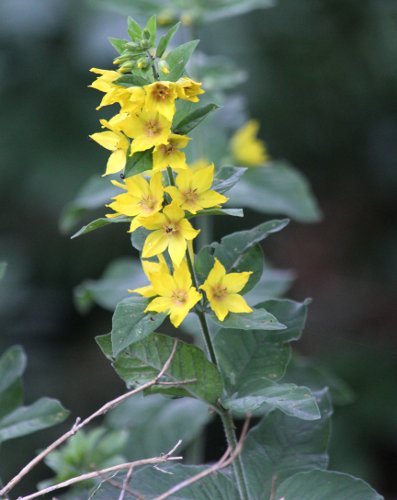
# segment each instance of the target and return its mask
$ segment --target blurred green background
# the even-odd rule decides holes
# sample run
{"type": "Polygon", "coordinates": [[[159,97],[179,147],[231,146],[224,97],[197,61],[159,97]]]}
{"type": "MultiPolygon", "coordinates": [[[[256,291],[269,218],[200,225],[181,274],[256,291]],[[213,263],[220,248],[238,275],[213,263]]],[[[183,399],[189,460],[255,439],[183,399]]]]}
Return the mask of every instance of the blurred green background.
{"type": "MultiPolygon", "coordinates": [[[[298,277],[288,296],[299,300],[313,296],[306,332],[295,350],[322,363],[350,385],[355,397],[350,405],[336,406],[331,451],[331,468],[362,476],[388,499],[397,498],[395,475],[397,464],[397,354],[395,301],[397,265],[396,191],[397,179],[397,2],[390,0],[279,0],[276,7],[213,23],[198,32],[202,48],[207,54],[228,55],[250,75],[241,88],[251,114],[262,122],[261,134],[274,158],[286,158],[308,176],[325,217],[321,223],[307,225],[295,223],[265,243],[265,253],[277,267],[293,269],[298,277]]],[[[84,415],[124,388],[95,345],[92,337],[110,330],[111,314],[96,307],[88,316],[78,315],[73,304],[73,288],[86,278],[98,278],[111,259],[132,253],[128,237],[115,226],[72,241],[58,230],[61,211],[90,176],[102,174],[107,155],[87,137],[98,128],[96,108],[100,96],[86,86],[91,82],[90,66],[110,68],[115,54],[106,37],[126,35],[125,15],[98,9],[91,3],[68,0],[0,0],[0,126],[1,212],[0,259],[10,262],[6,277],[0,286],[0,349],[19,342],[26,348],[29,360],[26,388],[27,402],[45,394],[59,399],[76,415],[84,415]]],[[[0,452],[0,472],[5,478],[59,432],[58,428],[4,445],[0,452]]],[[[31,484],[49,474],[44,466],[31,475],[31,484]]],[[[248,211],[247,227],[261,221],[263,217],[248,211]]],[[[218,237],[223,234],[217,222],[218,237]]]]}

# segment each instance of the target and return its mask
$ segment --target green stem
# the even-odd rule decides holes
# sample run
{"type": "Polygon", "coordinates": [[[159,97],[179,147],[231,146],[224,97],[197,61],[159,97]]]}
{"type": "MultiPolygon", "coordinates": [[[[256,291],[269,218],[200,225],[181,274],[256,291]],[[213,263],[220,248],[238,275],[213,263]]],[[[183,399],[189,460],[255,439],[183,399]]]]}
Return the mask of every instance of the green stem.
{"type": "MultiPolygon", "coordinates": [[[[204,299],[201,302],[202,309],[195,309],[196,315],[198,316],[209,356],[213,364],[219,369],[219,367],[215,351],[213,345],[206,317],[203,309],[204,305],[204,299]]],[[[235,432],[235,429],[232,417],[228,411],[219,406],[217,409],[223,424],[225,435],[229,446],[234,450],[237,446],[237,440],[235,432]]],[[[233,468],[240,497],[241,500],[249,500],[247,485],[244,473],[243,463],[239,454],[233,462],[233,468]]],[[[186,251],[186,258],[189,270],[192,278],[193,284],[197,290],[199,290],[198,281],[195,272],[194,266],[188,248],[186,251]]],[[[167,172],[170,184],[174,187],[175,183],[174,176],[171,168],[167,166],[167,172]]]]}

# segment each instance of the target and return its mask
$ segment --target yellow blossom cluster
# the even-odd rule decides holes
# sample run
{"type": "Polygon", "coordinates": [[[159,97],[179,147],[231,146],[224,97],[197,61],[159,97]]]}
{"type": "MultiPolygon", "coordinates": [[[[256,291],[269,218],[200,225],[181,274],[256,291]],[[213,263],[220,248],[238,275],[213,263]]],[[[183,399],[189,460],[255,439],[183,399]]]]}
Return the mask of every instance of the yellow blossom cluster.
{"type": "Polygon", "coordinates": [[[114,211],[106,217],[131,217],[130,233],[141,227],[149,231],[142,249],[142,265],[151,285],[131,291],[151,299],[145,310],[169,314],[171,323],[177,327],[196,304],[204,299],[200,289],[204,290],[209,304],[219,320],[223,321],[228,312],[251,312],[250,308],[238,292],[242,290],[249,278],[250,273],[228,273],[217,259],[204,284],[199,286],[194,278],[192,242],[200,232],[192,226],[189,219],[203,210],[221,206],[229,199],[212,189],[215,173],[213,164],[188,165],[183,150],[191,139],[187,136],[174,133],[173,128],[177,99],[197,103],[202,92],[201,84],[187,77],[181,77],[177,82],[159,81],[141,86],[125,86],[116,82],[122,76],[120,72],[92,68],[92,72],[99,75],[90,86],[104,93],[98,109],[116,103],[120,108],[118,113],[108,120],[101,119],[100,123],[105,130],[91,135],[92,139],[111,152],[104,176],[124,171],[129,157],[147,150],[151,156],[152,169],[124,178],[121,182],[113,179],[112,184],[124,190],[107,206],[114,211]],[[169,256],[172,267],[166,262],[165,251],[169,256]],[[158,261],[148,260],[156,257],[158,261]],[[168,176],[163,175],[166,169],[168,176]]]}

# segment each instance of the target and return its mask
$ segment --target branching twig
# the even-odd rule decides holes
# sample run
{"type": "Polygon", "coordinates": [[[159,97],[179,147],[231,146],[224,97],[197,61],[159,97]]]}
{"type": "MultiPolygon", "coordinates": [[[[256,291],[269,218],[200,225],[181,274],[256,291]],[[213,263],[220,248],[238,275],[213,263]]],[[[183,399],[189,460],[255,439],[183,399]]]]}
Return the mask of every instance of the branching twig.
{"type": "Polygon", "coordinates": [[[170,355],[160,371],[152,380],[124,394],[105,404],[83,421],[78,417],[72,428],[46,448],[33,459],[13,478],[0,490],[0,498],[6,498],[6,496],[23,477],[27,474],[48,455],[71,437],[78,431],[99,416],[103,415],[130,397],[147,389],[158,383],[160,379],[168,369],[175,354],[178,341],[175,339],[170,355]]]}
{"type": "Polygon", "coordinates": [[[155,500],[164,500],[178,491],[187,487],[207,476],[214,473],[231,464],[240,453],[241,453],[249,427],[250,417],[247,417],[244,423],[239,441],[235,449],[233,450],[229,447],[219,461],[210,467],[191,477],[179,483],[164,493],[154,499],[155,500]]]}
{"type": "Polygon", "coordinates": [[[54,485],[29,495],[20,498],[17,500],[31,500],[49,493],[56,490],[70,486],[77,483],[102,476],[105,474],[116,472],[127,469],[129,474],[132,474],[133,469],[139,466],[148,465],[154,465],[176,460],[180,460],[184,457],[179,456],[173,457],[172,454],[181,443],[179,440],[178,442],[170,451],[163,455],[158,457],[143,459],[110,467],[97,471],[89,472],[54,485]]]}

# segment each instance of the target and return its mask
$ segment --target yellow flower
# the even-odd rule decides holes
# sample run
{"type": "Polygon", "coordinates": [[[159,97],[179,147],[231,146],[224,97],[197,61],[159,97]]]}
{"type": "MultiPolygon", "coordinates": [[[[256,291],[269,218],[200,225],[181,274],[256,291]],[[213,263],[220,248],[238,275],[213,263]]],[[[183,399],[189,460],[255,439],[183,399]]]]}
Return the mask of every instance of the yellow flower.
{"type": "Polygon", "coordinates": [[[145,110],[136,115],[121,117],[118,122],[118,127],[129,137],[134,139],[131,146],[131,155],[138,151],[144,151],[160,144],[167,144],[171,131],[171,123],[167,118],[156,112],[149,112],[145,110]]]}
{"type": "Polygon", "coordinates": [[[149,272],[149,275],[153,290],[157,296],[148,305],[145,310],[169,314],[171,323],[176,327],[180,325],[189,312],[201,298],[201,294],[192,285],[192,279],[187,265],[185,259],[175,269],[172,276],[168,270],[163,267],[158,272],[149,272]]]}
{"type": "Polygon", "coordinates": [[[168,144],[161,144],[155,147],[153,154],[153,170],[163,170],[169,166],[174,169],[187,169],[186,158],[184,153],[178,150],[181,148],[185,148],[190,139],[189,137],[175,134],[170,134],[168,144]]]}
{"type": "Polygon", "coordinates": [[[163,82],[157,82],[144,86],[144,89],[146,93],[145,108],[148,112],[157,112],[164,116],[171,122],[175,113],[175,100],[177,97],[176,89],[175,88],[176,84],[171,82],[161,81],[163,82]]]}
{"type": "Polygon", "coordinates": [[[197,82],[187,77],[181,77],[176,83],[176,90],[178,98],[189,101],[193,102],[197,102],[200,100],[197,96],[205,92],[201,88],[202,83],[197,82]]]}
{"type": "Polygon", "coordinates": [[[214,207],[226,202],[228,198],[210,189],[212,185],[214,176],[214,165],[212,164],[203,168],[199,168],[193,171],[189,170],[184,170],[179,173],[176,178],[176,186],[170,186],[164,189],[171,195],[173,200],[177,202],[183,209],[195,214],[202,209],[207,208],[214,207]]]}
{"type": "Polygon", "coordinates": [[[157,213],[149,217],[140,219],[142,226],[152,231],[146,238],[142,252],[142,258],[148,258],[163,253],[167,248],[172,261],[174,265],[179,265],[185,255],[187,246],[187,241],[192,240],[197,236],[200,231],[194,229],[188,220],[184,218],[184,210],[179,207],[177,203],[173,202],[166,206],[162,213],[157,213]]]}
{"type": "Polygon", "coordinates": [[[162,184],[162,174],[159,172],[153,175],[149,183],[142,175],[131,176],[125,179],[123,184],[117,181],[112,181],[113,184],[127,191],[114,197],[114,201],[107,206],[115,211],[117,214],[110,214],[110,218],[122,214],[130,217],[134,217],[131,222],[129,231],[132,232],[142,225],[141,220],[158,212],[162,209],[164,194],[164,190],[162,184]]]}
{"type": "Polygon", "coordinates": [[[108,121],[103,119],[99,122],[103,125],[101,126],[111,129],[104,132],[95,133],[89,136],[92,139],[106,149],[113,151],[108,160],[106,170],[104,175],[114,174],[124,169],[127,158],[127,154],[130,144],[129,140],[119,131],[113,126],[112,120],[108,121]]]}
{"type": "Polygon", "coordinates": [[[256,137],[259,129],[259,122],[256,120],[249,120],[248,122],[235,132],[230,141],[232,155],[235,161],[244,166],[260,166],[269,160],[269,159],[264,142],[256,137]]]}
{"type": "Polygon", "coordinates": [[[210,306],[220,321],[224,320],[229,311],[235,313],[248,313],[253,311],[248,305],[243,297],[237,293],[243,289],[247,282],[252,272],[231,273],[227,274],[223,265],[215,257],[215,263],[206,280],[200,287],[205,290],[210,306]]]}
{"type": "MultiPolygon", "coordinates": [[[[163,272],[168,272],[168,267],[165,260],[163,255],[158,255],[158,262],[156,262],[145,260],[141,260],[143,270],[149,281],[150,281],[150,274],[155,274],[163,272]]],[[[132,290],[128,290],[129,292],[136,293],[148,298],[156,296],[157,294],[151,282],[149,285],[132,290]]]]}

